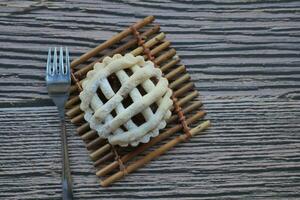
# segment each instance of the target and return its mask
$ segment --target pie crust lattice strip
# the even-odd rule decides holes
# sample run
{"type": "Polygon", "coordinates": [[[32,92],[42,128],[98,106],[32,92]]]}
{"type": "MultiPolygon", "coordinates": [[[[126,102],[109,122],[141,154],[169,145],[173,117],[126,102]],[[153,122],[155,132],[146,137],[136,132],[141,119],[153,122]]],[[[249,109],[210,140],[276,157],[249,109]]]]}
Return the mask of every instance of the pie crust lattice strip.
{"type": "MultiPolygon", "coordinates": [[[[150,15],[126,29],[71,62],[72,71],[71,75],[72,79],[71,94],[69,99],[66,105],[67,113],[72,123],[78,126],[77,131],[84,142],[91,158],[96,169],[96,175],[101,178],[100,185],[107,186],[119,180],[123,177],[135,171],[175,146],[177,144],[183,142],[197,134],[201,133],[210,126],[210,121],[201,119],[206,115],[204,111],[200,109],[203,103],[198,98],[198,92],[194,89],[194,85],[184,65],[180,64],[180,60],[175,49],[171,47],[171,43],[165,39],[166,35],[160,29],[159,25],[153,25],[154,17],[150,15]],[[159,135],[152,137],[149,142],[145,143],[140,142],[136,147],[123,147],[111,145],[108,140],[100,137],[95,130],[91,129],[89,124],[85,119],[85,113],[80,109],[81,101],[79,95],[83,90],[83,83],[89,71],[93,70],[94,65],[98,62],[102,62],[105,57],[117,54],[125,55],[129,53],[136,57],[143,56],[145,60],[149,59],[162,71],[163,77],[167,79],[169,83],[169,88],[173,91],[171,98],[174,102],[171,108],[172,114],[171,118],[166,118],[167,126],[159,131],[159,135]],[[137,35],[134,30],[138,31],[137,35]],[[160,141],[164,141],[163,145],[160,141]]],[[[116,84],[110,84],[114,92],[118,92],[114,88],[116,84]]],[[[108,78],[109,83],[113,83],[113,79],[108,78]]],[[[124,106],[125,110],[128,107],[124,106]]]]}
{"type": "Polygon", "coordinates": [[[82,84],[83,90],[79,95],[81,100],[80,108],[85,112],[84,118],[89,124],[92,129],[96,130],[99,136],[103,138],[107,138],[110,144],[115,145],[127,146],[129,144],[136,147],[140,142],[145,143],[149,142],[150,138],[158,135],[160,130],[166,126],[166,119],[170,118],[171,114],[170,108],[172,105],[172,100],[170,99],[172,92],[168,87],[168,80],[162,77],[162,73],[160,69],[154,67],[154,64],[150,61],[146,62],[142,56],[135,57],[131,54],[122,55],[117,54],[112,57],[105,57],[102,63],[98,63],[94,65],[94,69],[88,72],[82,84]],[[113,74],[115,74],[121,85],[119,89],[115,92],[107,78],[113,74]],[[131,118],[139,113],[141,113],[140,117],[144,117],[145,121],[143,124],[137,125],[131,118]],[[126,108],[122,103],[128,95],[133,103],[126,108]],[[102,93],[108,102],[103,102],[96,94],[99,87],[102,93]],[[154,113],[150,106],[155,103],[157,108],[154,113]],[[145,94],[141,94],[137,87],[140,85],[145,94]],[[129,70],[132,74],[130,77],[124,70],[129,70]],[[157,85],[154,84],[151,78],[157,79],[157,85]],[[115,116],[110,113],[113,111],[117,112],[115,116]],[[120,127],[124,125],[123,129],[120,127]]]}

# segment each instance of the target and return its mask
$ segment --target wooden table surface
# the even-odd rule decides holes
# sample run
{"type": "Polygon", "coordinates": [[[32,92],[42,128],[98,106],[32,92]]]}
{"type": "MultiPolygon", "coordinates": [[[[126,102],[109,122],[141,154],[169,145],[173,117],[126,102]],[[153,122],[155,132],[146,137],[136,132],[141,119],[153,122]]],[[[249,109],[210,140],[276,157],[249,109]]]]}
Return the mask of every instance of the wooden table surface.
{"type": "Polygon", "coordinates": [[[119,1],[75,0],[62,2],[58,1],[16,1],[0,0],[0,177],[0,199],[29,200],[48,200],[61,199],[61,163],[59,125],[56,109],[47,95],[44,78],[47,47],[61,45],[69,47],[73,58],[96,46],[132,23],[148,15],[155,15],[158,22],[187,67],[199,91],[206,110],[213,125],[204,135],[199,135],[187,143],[181,144],[136,172],[108,188],[101,188],[93,166],[83,143],[75,131],[75,127],[69,121],[67,126],[72,174],[73,174],[75,199],[220,199],[300,199],[300,193],[300,48],[300,1],[251,1],[235,0],[231,1],[211,0],[196,1],[188,0],[159,1],[153,0],[141,1],[117,0],[119,1]]]}

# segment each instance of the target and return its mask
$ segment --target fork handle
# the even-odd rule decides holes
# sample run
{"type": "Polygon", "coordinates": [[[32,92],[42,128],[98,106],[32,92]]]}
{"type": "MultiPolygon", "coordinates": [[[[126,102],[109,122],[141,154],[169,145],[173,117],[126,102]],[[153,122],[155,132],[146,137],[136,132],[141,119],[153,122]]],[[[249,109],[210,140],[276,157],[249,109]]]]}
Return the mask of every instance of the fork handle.
{"type": "Polygon", "coordinates": [[[62,148],[62,182],[63,196],[63,200],[73,200],[72,182],[69,164],[68,150],[67,141],[66,129],[65,122],[64,118],[61,118],[61,128],[62,132],[61,136],[62,144],[61,150],[62,148]]]}

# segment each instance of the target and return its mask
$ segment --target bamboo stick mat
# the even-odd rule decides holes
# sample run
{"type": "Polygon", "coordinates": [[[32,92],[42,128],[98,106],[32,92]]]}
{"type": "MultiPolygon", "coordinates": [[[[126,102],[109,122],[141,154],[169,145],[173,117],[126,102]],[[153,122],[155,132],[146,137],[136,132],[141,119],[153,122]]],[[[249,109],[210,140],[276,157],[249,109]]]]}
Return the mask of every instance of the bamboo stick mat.
{"type": "Polygon", "coordinates": [[[210,122],[202,120],[206,112],[200,110],[202,105],[201,101],[193,100],[198,96],[198,92],[194,89],[194,85],[184,65],[180,64],[180,59],[176,53],[175,49],[171,47],[170,41],[166,40],[166,34],[160,31],[160,25],[153,24],[154,16],[149,16],[138,22],[114,36],[108,40],[74,60],[71,64],[72,71],[71,75],[72,79],[72,83],[70,97],[66,104],[67,114],[70,118],[72,123],[78,126],[77,131],[84,142],[94,163],[96,170],[96,175],[101,178],[100,185],[107,186],[122,178],[128,174],[133,172],[179,143],[187,141],[191,137],[209,127],[210,122]],[[169,86],[173,91],[172,99],[174,103],[172,116],[168,121],[167,127],[156,137],[151,139],[148,143],[142,144],[136,147],[125,147],[113,146],[108,143],[106,139],[99,138],[96,131],[90,129],[88,123],[83,119],[84,113],[79,109],[80,100],[78,95],[82,89],[81,83],[88,71],[92,69],[95,63],[101,61],[106,56],[111,56],[117,53],[124,54],[129,52],[136,56],[141,55],[155,63],[156,67],[159,67],[169,82],[169,86]],[[195,128],[189,128],[190,124],[195,124],[195,128]],[[163,145],[158,142],[166,140],[163,145]],[[170,137],[176,134],[176,137],[170,137]]]}

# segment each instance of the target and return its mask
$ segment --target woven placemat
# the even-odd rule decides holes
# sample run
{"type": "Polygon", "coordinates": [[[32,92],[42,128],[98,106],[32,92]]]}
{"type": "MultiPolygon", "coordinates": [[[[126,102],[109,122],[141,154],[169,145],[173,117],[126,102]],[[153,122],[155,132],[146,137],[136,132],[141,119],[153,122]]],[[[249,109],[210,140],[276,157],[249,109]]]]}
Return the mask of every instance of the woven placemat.
{"type": "Polygon", "coordinates": [[[189,138],[201,132],[209,126],[211,122],[202,120],[206,112],[200,110],[202,105],[200,101],[194,99],[198,96],[198,92],[194,89],[194,85],[184,65],[180,64],[180,59],[175,49],[171,47],[170,41],[166,40],[166,34],[160,31],[159,24],[153,24],[154,16],[149,16],[136,23],[76,59],[71,63],[72,73],[71,75],[72,79],[71,94],[66,106],[68,115],[73,123],[78,126],[77,131],[80,136],[85,143],[96,168],[96,175],[101,177],[100,185],[107,186],[136,170],[167,151],[178,143],[188,141],[189,138]],[[151,139],[148,143],[142,144],[136,147],[125,147],[113,146],[108,143],[106,139],[99,138],[96,131],[90,129],[89,125],[84,119],[84,113],[79,109],[80,100],[78,95],[82,89],[81,83],[89,70],[91,70],[96,62],[101,62],[105,56],[111,56],[117,53],[123,54],[130,53],[136,56],[143,55],[145,59],[153,61],[156,67],[159,67],[169,82],[169,86],[173,91],[172,99],[173,101],[173,111],[172,116],[167,122],[167,127],[161,131],[157,137],[151,139]],[[167,140],[164,144],[159,144],[163,140],[167,140]],[[195,124],[194,128],[188,127],[192,124],[195,124]],[[172,137],[175,133],[177,137],[172,137]]]}

